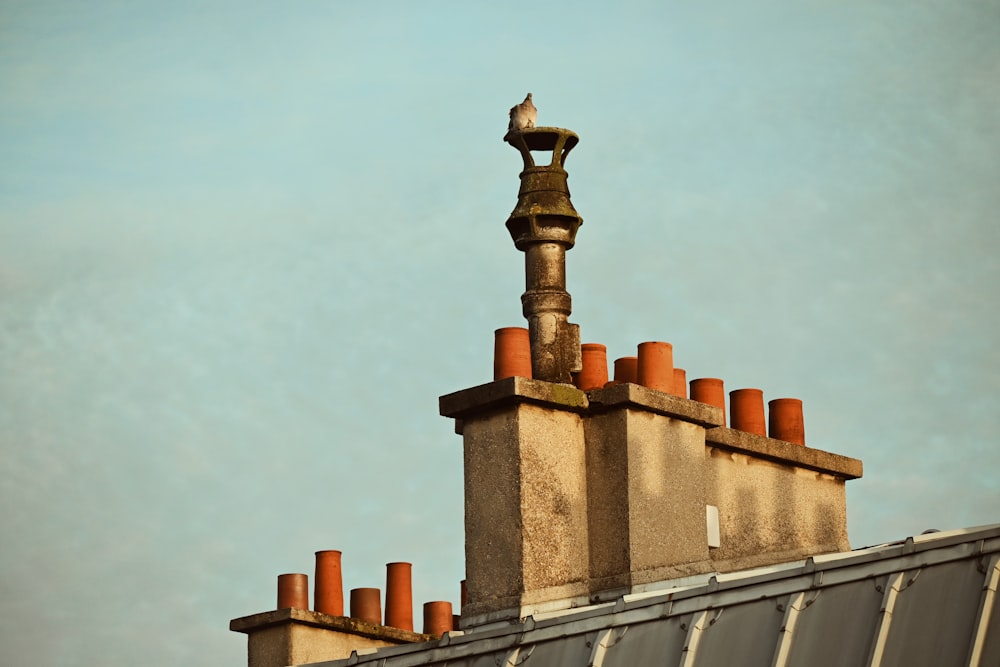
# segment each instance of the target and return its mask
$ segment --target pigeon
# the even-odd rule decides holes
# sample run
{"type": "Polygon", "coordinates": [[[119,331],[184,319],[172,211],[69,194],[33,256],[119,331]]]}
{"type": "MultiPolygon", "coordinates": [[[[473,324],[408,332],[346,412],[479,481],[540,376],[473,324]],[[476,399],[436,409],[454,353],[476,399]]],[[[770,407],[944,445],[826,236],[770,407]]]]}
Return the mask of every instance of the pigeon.
{"type": "Polygon", "coordinates": [[[509,113],[510,123],[509,121],[508,131],[519,131],[528,128],[534,128],[537,117],[537,110],[532,101],[532,93],[529,92],[523,102],[511,108],[509,113]]]}

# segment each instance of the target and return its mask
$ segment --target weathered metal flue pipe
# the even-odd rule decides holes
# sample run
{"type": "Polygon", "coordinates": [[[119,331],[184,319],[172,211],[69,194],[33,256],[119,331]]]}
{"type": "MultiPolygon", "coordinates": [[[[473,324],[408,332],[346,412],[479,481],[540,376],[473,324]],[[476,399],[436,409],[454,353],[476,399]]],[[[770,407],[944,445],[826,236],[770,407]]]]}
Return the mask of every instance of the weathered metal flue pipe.
{"type": "Polygon", "coordinates": [[[533,378],[552,382],[571,383],[571,373],[581,371],[579,326],[568,322],[571,311],[571,298],[566,289],[565,252],[574,246],[576,234],[583,221],[572,205],[564,163],[569,152],[579,141],[579,136],[569,130],[552,127],[536,127],[510,132],[503,139],[520,152],[524,161],[517,204],[506,223],[516,248],[525,253],[526,290],[522,297],[522,311],[529,324],[533,378]],[[531,151],[551,151],[552,156],[549,165],[537,166],[531,151]]]}

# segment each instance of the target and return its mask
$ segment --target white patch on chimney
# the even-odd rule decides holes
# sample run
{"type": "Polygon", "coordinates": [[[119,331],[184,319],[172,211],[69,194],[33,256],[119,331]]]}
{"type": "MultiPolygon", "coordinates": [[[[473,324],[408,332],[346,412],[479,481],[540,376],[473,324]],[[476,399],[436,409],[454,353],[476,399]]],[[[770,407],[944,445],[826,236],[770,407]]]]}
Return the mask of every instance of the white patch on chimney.
{"type": "Polygon", "coordinates": [[[717,548],[721,546],[719,515],[718,506],[706,505],[707,532],[708,540],[708,547],[713,548],[717,548]]]}

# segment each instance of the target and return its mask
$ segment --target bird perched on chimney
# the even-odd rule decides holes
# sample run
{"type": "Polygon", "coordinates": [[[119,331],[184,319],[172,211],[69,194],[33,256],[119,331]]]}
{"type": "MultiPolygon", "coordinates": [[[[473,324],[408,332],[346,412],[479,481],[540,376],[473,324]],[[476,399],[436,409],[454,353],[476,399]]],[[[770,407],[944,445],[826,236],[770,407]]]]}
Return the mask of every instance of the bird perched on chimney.
{"type": "Polygon", "coordinates": [[[529,92],[523,102],[511,108],[509,114],[510,121],[509,122],[508,131],[519,131],[528,128],[534,128],[537,117],[537,110],[532,101],[532,93],[529,92]]]}

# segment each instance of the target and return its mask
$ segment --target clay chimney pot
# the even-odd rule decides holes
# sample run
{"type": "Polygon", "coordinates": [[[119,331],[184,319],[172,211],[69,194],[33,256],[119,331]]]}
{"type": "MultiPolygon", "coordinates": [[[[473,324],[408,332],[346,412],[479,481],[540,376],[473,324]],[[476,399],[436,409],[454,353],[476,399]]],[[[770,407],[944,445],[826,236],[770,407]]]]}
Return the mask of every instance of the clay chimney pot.
{"type": "Polygon", "coordinates": [[[516,376],[532,378],[531,353],[529,329],[520,327],[507,327],[495,330],[494,371],[494,381],[516,376]]]}
{"type": "Polygon", "coordinates": [[[767,435],[765,422],[763,396],[762,390],[755,388],[746,388],[730,391],[730,419],[732,428],[763,436],[767,435]]]}
{"type": "Polygon", "coordinates": [[[690,399],[720,408],[723,412],[723,426],[726,426],[725,415],[725,393],[723,380],[718,378],[701,378],[690,381],[690,399]]]}
{"type": "Polygon", "coordinates": [[[385,625],[409,631],[413,631],[412,588],[412,564],[405,562],[387,563],[385,625]]]}
{"type": "Polygon", "coordinates": [[[334,616],[344,616],[342,573],[341,564],[341,552],[336,550],[325,550],[315,552],[316,561],[315,570],[314,597],[315,611],[334,616]]]}
{"type": "Polygon", "coordinates": [[[652,389],[667,393],[674,393],[674,372],[672,343],[651,341],[638,344],[637,383],[652,389]]]}
{"type": "Polygon", "coordinates": [[[582,370],[577,376],[576,386],[583,391],[601,388],[608,382],[608,371],[606,346],[598,343],[581,344],[582,370]]]}
{"type": "Polygon", "coordinates": [[[800,445],[805,445],[802,400],[793,398],[780,398],[769,401],[769,434],[772,438],[800,445]]]}
{"type": "Polygon", "coordinates": [[[614,383],[638,383],[637,366],[638,358],[634,356],[620,357],[614,361],[614,383]]]}
{"type": "Polygon", "coordinates": [[[357,588],[350,591],[350,616],[366,622],[378,625],[382,624],[381,596],[379,588],[357,588]]]}
{"type": "Polygon", "coordinates": [[[682,398],[688,398],[687,388],[688,388],[686,377],[686,369],[676,368],[673,369],[674,383],[673,393],[682,398]]]}
{"type": "Polygon", "coordinates": [[[299,573],[278,574],[277,587],[277,609],[284,609],[290,608],[308,610],[309,606],[308,593],[308,575],[299,573]]]}
{"type": "Polygon", "coordinates": [[[451,602],[445,601],[434,601],[423,604],[424,622],[423,633],[438,637],[445,633],[454,629],[453,625],[454,621],[452,606],[451,602]]]}

